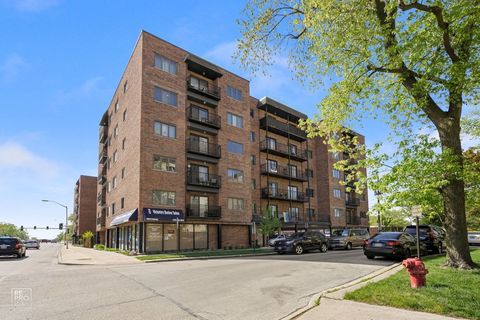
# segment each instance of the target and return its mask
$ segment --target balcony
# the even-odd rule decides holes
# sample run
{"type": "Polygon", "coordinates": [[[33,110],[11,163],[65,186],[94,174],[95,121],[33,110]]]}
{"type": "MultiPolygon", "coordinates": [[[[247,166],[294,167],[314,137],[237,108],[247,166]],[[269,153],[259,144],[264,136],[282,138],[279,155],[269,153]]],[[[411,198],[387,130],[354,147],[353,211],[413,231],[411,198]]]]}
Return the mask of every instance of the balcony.
{"type": "Polygon", "coordinates": [[[291,123],[283,123],[279,121],[272,117],[267,117],[267,116],[260,119],[260,128],[279,135],[290,138],[297,141],[301,142],[306,141],[307,137],[305,132],[301,130],[295,125],[291,123]]]}
{"type": "Polygon", "coordinates": [[[196,171],[188,170],[187,173],[187,184],[190,185],[219,189],[221,185],[221,177],[217,175],[200,172],[196,171]]]}
{"type": "Polygon", "coordinates": [[[274,143],[270,143],[266,140],[260,141],[260,151],[292,159],[298,161],[307,161],[307,154],[306,150],[303,150],[297,147],[296,149],[290,148],[288,145],[276,142],[274,143]]]}
{"type": "Polygon", "coordinates": [[[192,106],[187,109],[187,116],[188,120],[217,129],[220,129],[221,125],[221,117],[217,115],[209,113],[207,113],[199,108],[192,106]]]}
{"type": "Polygon", "coordinates": [[[346,202],[346,206],[351,206],[355,207],[360,205],[360,199],[356,197],[348,197],[347,195],[346,202]]]}
{"type": "Polygon", "coordinates": [[[304,192],[301,192],[284,189],[279,189],[268,187],[264,187],[266,188],[262,188],[262,198],[265,199],[274,199],[290,201],[301,202],[307,202],[308,198],[304,192]]]}
{"type": "Polygon", "coordinates": [[[221,149],[220,145],[212,143],[205,142],[199,139],[194,137],[189,137],[186,142],[187,148],[187,152],[189,152],[207,156],[215,158],[220,158],[221,156],[221,149]]]}
{"type": "Polygon", "coordinates": [[[97,195],[97,201],[98,205],[103,206],[106,204],[106,188],[102,188],[102,192],[99,192],[97,195]]]}
{"type": "Polygon", "coordinates": [[[189,77],[186,82],[187,84],[187,90],[188,90],[197,94],[199,94],[215,100],[220,100],[220,88],[216,86],[209,83],[206,85],[198,85],[193,83],[192,81],[192,77],[189,77]]]}
{"type": "Polygon", "coordinates": [[[284,178],[297,181],[304,182],[308,181],[308,177],[307,174],[299,172],[299,170],[294,171],[288,168],[290,167],[277,165],[276,168],[268,167],[267,164],[262,164],[261,167],[261,174],[266,175],[277,177],[284,178]]]}
{"type": "Polygon", "coordinates": [[[100,152],[99,159],[99,163],[101,164],[105,164],[108,157],[107,151],[106,148],[102,148],[104,149],[100,152]]]}
{"type": "Polygon", "coordinates": [[[99,131],[99,143],[105,143],[105,142],[107,139],[107,133],[108,127],[106,126],[100,126],[99,131]]]}
{"type": "Polygon", "coordinates": [[[188,204],[187,207],[187,217],[190,218],[194,218],[205,219],[212,218],[216,219],[221,218],[221,207],[219,206],[210,206],[206,209],[202,208],[202,210],[201,210],[199,205],[192,204],[188,204]]]}
{"type": "Polygon", "coordinates": [[[102,211],[99,218],[98,216],[96,220],[97,227],[100,226],[98,227],[102,228],[106,226],[106,210],[104,209],[102,209],[102,211]]]}
{"type": "Polygon", "coordinates": [[[361,225],[361,220],[359,216],[355,215],[351,214],[353,215],[347,215],[347,221],[346,221],[348,225],[361,225]]]}

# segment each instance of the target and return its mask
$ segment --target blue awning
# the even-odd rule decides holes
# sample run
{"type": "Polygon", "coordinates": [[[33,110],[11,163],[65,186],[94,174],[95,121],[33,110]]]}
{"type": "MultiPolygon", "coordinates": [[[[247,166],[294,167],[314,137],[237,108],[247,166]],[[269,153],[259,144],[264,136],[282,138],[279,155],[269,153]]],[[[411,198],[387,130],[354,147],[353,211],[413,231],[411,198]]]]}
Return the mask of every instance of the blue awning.
{"type": "Polygon", "coordinates": [[[118,225],[129,222],[130,221],[137,221],[138,219],[138,211],[139,210],[136,209],[120,214],[113,219],[110,224],[110,227],[118,225]]]}

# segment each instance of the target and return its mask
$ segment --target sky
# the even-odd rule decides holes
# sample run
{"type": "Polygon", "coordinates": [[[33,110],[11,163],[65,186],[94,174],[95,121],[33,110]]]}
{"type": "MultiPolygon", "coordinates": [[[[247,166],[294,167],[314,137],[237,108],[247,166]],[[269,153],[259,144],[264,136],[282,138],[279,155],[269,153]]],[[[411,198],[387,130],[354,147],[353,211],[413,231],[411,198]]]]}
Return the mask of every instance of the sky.
{"type": "MultiPolygon", "coordinates": [[[[56,226],[65,219],[65,209],[53,203],[40,202],[44,199],[51,199],[68,206],[70,213],[73,208],[73,192],[75,183],[80,175],[97,175],[98,145],[98,124],[111,99],[138,37],[142,29],[206,59],[251,81],[251,94],[258,98],[268,96],[311,116],[317,113],[315,105],[327,94],[328,86],[312,91],[294,80],[284,61],[284,57],[280,56],[277,64],[269,70],[269,76],[254,76],[241,69],[240,64],[231,58],[241,31],[235,21],[241,17],[245,1],[119,1],[13,0],[0,0],[0,139],[0,221],[26,226],[56,226]]],[[[386,126],[373,120],[360,123],[353,129],[365,135],[368,146],[384,140],[388,131],[386,126]]],[[[29,235],[44,238],[54,238],[58,231],[30,230],[29,235]]],[[[386,152],[394,147],[385,145],[386,152]]]]}

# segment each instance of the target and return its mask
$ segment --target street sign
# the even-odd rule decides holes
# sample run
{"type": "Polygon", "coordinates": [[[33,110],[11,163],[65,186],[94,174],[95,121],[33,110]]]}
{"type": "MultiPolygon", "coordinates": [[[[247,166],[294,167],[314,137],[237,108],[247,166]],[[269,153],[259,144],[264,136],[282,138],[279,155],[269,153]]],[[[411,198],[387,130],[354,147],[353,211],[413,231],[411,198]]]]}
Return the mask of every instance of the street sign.
{"type": "Polygon", "coordinates": [[[411,211],[413,217],[421,217],[422,215],[422,210],[421,206],[412,206],[411,211]]]}

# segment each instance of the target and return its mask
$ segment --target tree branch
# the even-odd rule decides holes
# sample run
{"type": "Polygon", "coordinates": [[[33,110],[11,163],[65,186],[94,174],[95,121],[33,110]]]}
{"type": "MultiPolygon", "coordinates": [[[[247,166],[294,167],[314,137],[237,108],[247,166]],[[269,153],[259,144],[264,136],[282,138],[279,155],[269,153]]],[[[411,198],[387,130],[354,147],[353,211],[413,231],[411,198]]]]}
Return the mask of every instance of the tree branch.
{"type": "Polygon", "coordinates": [[[424,79],[442,84],[448,87],[451,84],[448,80],[440,78],[435,76],[422,74],[412,70],[408,68],[405,69],[401,68],[389,68],[381,67],[373,66],[375,65],[369,63],[366,68],[370,71],[381,72],[385,73],[408,74],[413,76],[416,78],[420,79],[424,79]]]}

